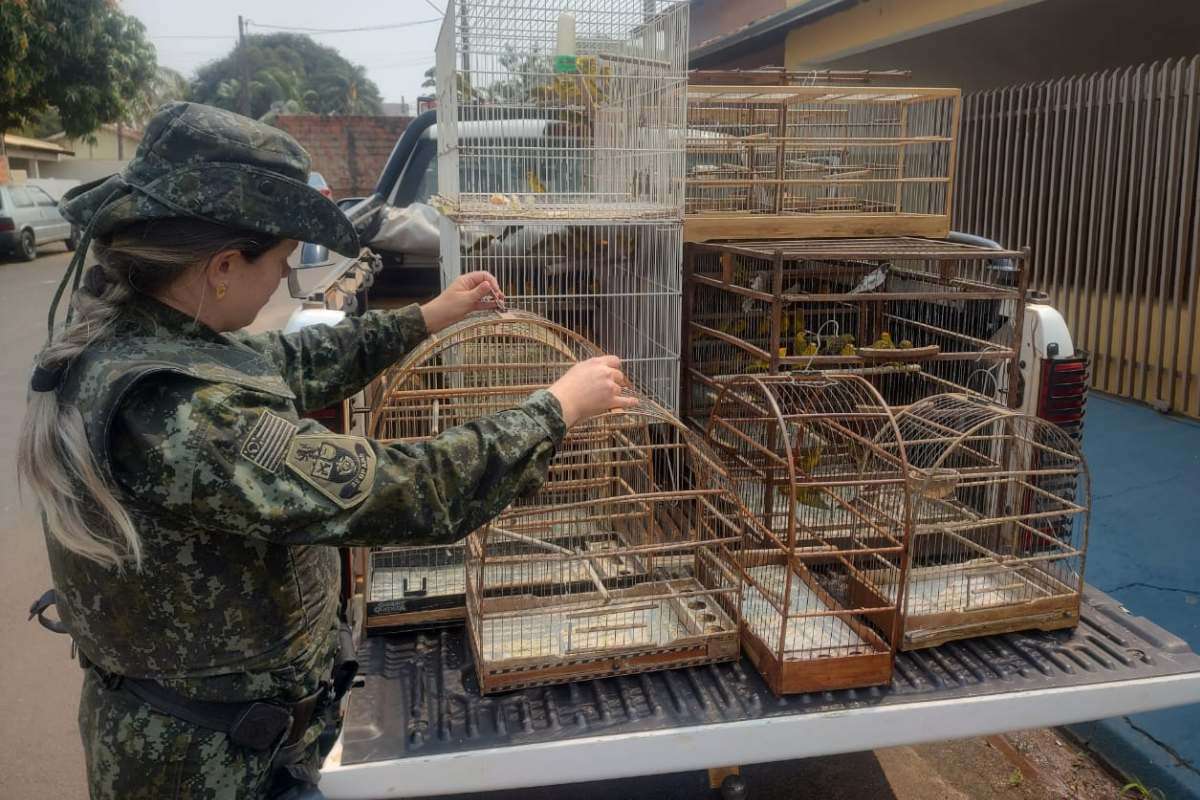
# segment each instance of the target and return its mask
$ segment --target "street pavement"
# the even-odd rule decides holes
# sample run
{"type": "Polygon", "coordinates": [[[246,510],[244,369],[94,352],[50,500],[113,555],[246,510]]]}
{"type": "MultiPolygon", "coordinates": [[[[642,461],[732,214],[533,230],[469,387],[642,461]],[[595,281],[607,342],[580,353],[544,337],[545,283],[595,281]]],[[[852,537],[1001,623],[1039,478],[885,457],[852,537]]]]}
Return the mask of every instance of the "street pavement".
{"type": "MultiPolygon", "coordinates": [[[[0,800],[72,800],[86,797],[83,761],[75,720],[81,676],[77,662],[70,659],[68,641],[25,619],[29,603],[51,585],[40,525],[31,501],[20,498],[15,475],[15,456],[32,358],[45,340],[45,310],[70,256],[58,245],[52,245],[33,263],[0,260],[0,297],[5,301],[0,320],[0,404],[0,497],[0,540],[4,546],[0,564],[0,761],[0,800]]],[[[906,747],[750,767],[744,772],[752,797],[761,800],[805,797],[827,800],[963,800],[981,798],[1016,800],[1065,796],[1033,774],[1021,775],[999,750],[983,738],[952,743],[906,747]]],[[[689,798],[710,796],[704,772],[478,796],[529,800],[570,796],[578,798],[689,798]]],[[[1071,792],[1073,797],[1116,798],[1116,789],[1087,759],[1042,730],[1033,752],[1062,751],[1071,755],[1065,769],[1073,774],[1084,771],[1097,789],[1071,792]]],[[[295,305],[282,286],[252,328],[281,327],[295,305]]]]}

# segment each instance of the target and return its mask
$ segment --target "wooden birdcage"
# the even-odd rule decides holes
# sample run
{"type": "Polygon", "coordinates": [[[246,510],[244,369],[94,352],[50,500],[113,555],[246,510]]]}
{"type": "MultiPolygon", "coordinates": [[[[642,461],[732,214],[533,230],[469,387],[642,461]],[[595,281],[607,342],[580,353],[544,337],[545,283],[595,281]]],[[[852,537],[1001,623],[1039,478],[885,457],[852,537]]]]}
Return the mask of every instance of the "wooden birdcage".
{"type": "Polygon", "coordinates": [[[890,405],[905,405],[937,393],[956,392],[1001,400],[1016,373],[1017,323],[1024,316],[1025,276],[1021,253],[928,239],[905,238],[748,241],[688,245],[685,256],[685,329],[682,412],[686,418],[703,419],[711,409],[723,376],[810,370],[855,371],[872,382],[890,405]]]}
{"type": "Polygon", "coordinates": [[[507,510],[468,539],[466,581],[469,635],[483,692],[731,660],[738,655],[737,615],[740,581],[730,566],[730,553],[740,545],[744,522],[723,470],[701,438],[651,401],[630,409],[610,412],[572,428],[550,467],[550,479],[537,493],[507,510]]]}
{"type": "Polygon", "coordinates": [[[774,692],[781,694],[887,684],[900,634],[899,602],[904,576],[909,513],[904,446],[886,449],[877,442],[899,440],[892,413],[874,388],[860,376],[817,373],[803,376],[742,376],[725,382],[708,425],[707,438],[727,466],[732,483],[754,522],[735,561],[744,581],[741,610],[743,647],[774,692]]]}
{"type": "MultiPolygon", "coordinates": [[[[918,402],[896,414],[896,427],[881,430],[872,444],[893,457],[903,453],[909,464],[913,527],[905,593],[903,649],[917,649],[963,638],[1037,628],[1048,631],[1078,624],[1091,501],[1089,473],[1079,446],[1067,432],[1050,422],[961,395],[940,395],[918,402]]],[[[871,581],[890,586],[901,578],[892,571],[870,571],[871,581]]]]}
{"type": "MultiPolygon", "coordinates": [[[[601,353],[581,336],[534,314],[479,312],[427,339],[379,379],[370,413],[369,428],[371,436],[382,441],[420,443],[454,427],[516,406],[536,390],[548,387],[577,362],[601,353]]],[[[366,580],[366,628],[374,629],[442,623],[465,619],[464,545],[457,543],[446,545],[383,547],[370,550],[366,580]]]]}
{"type": "Polygon", "coordinates": [[[816,86],[693,85],[689,86],[685,240],[691,242],[725,239],[912,235],[942,237],[949,232],[961,99],[959,89],[816,86]]]}

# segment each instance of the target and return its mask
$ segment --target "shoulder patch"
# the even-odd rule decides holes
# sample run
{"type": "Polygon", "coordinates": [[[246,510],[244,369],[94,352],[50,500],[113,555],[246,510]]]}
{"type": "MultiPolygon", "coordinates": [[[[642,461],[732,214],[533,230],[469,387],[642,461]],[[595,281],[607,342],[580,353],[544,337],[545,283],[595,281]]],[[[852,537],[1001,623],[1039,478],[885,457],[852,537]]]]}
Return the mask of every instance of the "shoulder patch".
{"type": "Polygon", "coordinates": [[[359,504],[365,499],[374,479],[377,457],[365,438],[352,436],[328,434],[324,435],[300,435],[292,438],[285,460],[287,467],[343,509],[347,509],[359,504]]]}
{"type": "Polygon", "coordinates": [[[264,411],[257,422],[244,441],[241,451],[241,455],[258,466],[273,473],[279,469],[293,437],[299,429],[298,425],[269,411],[264,411]]]}

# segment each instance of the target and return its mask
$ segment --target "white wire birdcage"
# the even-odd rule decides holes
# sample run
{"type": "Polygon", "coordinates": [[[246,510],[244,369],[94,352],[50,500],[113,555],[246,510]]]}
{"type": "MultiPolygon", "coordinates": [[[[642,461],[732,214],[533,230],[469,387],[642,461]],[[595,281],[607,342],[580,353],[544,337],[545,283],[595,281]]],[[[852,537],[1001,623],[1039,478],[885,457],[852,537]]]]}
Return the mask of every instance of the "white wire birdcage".
{"type": "Polygon", "coordinates": [[[677,407],[681,326],[682,278],[680,269],[682,244],[678,223],[579,222],[568,224],[544,221],[454,223],[443,218],[441,234],[443,280],[447,283],[466,271],[487,270],[496,276],[510,307],[538,314],[594,342],[602,352],[619,356],[627,376],[647,395],[672,412],[677,407]]]}
{"type": "Polygon", "coordinates": [[[436,77],[438,101],[439,191],[443,212],[457,219],[498,218],[682,218],[687,88],[688,4],[655,0],[454,0],[448,3],[437,46],[436,77]]]}
{"type": "Polygon", "coordinates": [[[659,406],[645,400],[635,408],[604,414],[572,429],[551,464],[549,481],[533,496],[506,511],[467,540],[466,591],[470,639],[483,692],[731,660],[739,655],[737,614],[740,580],[731,567],[731,551],[740,546],[745,521],[723,470],[702,440],[659,406]]]}
{"type": "MultiPolygon", "coordinates": [[[[548,387],[575,363],[602,354],[579,335],[532,314],[480,312],[426,339],[403,360],[381,375],[370,411],[368,427],[372,437],[388,443],[420,443],[451,428],[514,407],[538,389],[548,387]]],[[[372,548],[368,562],[366,624],[369,630],[442,623],[465,618],[464,548],[462,543],[372,548]]]]}
{"type": "MultiPolygon", "coordinates": [[[[903,650],[929,647],[949,640],[1035,628],[1051,630],[1078,624],[1091,501],[1089,472],[1080,448],[1069,433],[1050,422],[963,395],[932,396],[897,413],[895,430],[881,430],[873,445],[888,453],[904,452],[909,464],[913,527],[905,592],[903,650]]],[[[897,577],[876,572],[871,578],[886,584],[897,577]]]]}

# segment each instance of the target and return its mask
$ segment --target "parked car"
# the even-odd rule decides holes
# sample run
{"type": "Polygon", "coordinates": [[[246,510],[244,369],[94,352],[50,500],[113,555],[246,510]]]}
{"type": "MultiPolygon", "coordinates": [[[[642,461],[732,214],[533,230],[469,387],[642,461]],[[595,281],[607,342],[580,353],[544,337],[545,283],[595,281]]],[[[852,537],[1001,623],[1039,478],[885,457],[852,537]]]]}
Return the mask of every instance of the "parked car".
{"type": "Polygon", "coordinates": [[[64,241],[68,250],[74,250],[78,240],[78,232],[60,213],[56,203],[42,188],[26,185],[0,185],[0,252],[9,252],[26,261],[31,261],[37,257],[37,248],[42,245],[58,241],[64,241]]]}
{"type": "Polygon", "coordinates": [[[321,173],[317,172],[310,172],[308,180],[308,185],[318,190],[321,194],[330,199],[333,199],[333,192],[321,173]]]}

